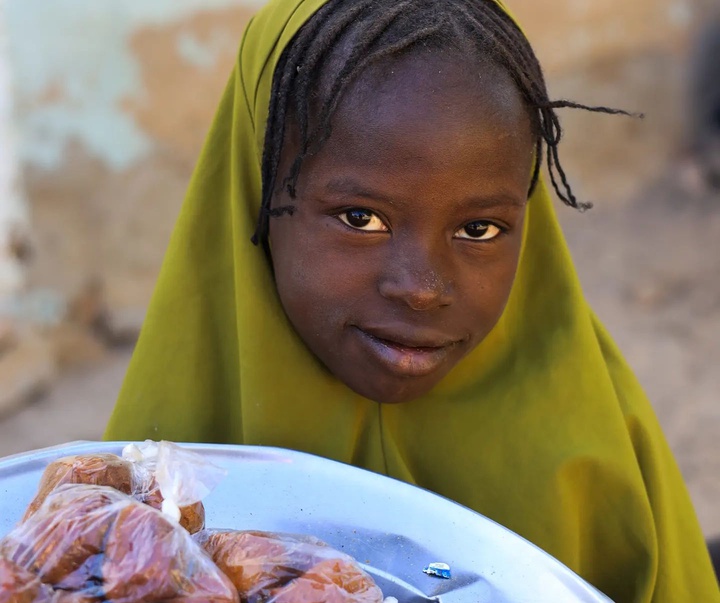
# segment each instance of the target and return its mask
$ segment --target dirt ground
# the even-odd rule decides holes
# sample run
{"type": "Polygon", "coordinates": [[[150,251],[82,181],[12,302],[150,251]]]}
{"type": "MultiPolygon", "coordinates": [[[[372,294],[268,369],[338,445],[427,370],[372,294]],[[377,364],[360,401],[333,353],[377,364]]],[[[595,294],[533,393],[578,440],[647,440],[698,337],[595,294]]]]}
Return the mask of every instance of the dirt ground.
{"type": "MultiPolygon", "coordinates": [[[[720,533],[720,372],[717,367],[720,353],[720,195],[688,195],[675,184],[678,174],[669,174],[631,201],[606,207],[600,201],[594,210],[581,215],[570,209],[558,208],[586,294],[632,365],[654,405],[690,489],[703,529],[708,536],[720,533]]],[[[122,380],[132,350],[114,350],[97,363],[61,377],[50,393],[0,422],[0,456],[67,441],[99,438],[122,380]]]]}
{"type": "Polygon", "coordinates": [[[690,490],[705,534],[720,534],[720,372],[717,367],[720,353],[720,194],[690,196],[677,186],[677,174],[668,174],[664,179],[649,186],[640,197],[622,207],[597,207],[583,216],[571,211],[560,211],[566,234],[588,299],[613,336],[640,380],[652,402],[690,490]]]}

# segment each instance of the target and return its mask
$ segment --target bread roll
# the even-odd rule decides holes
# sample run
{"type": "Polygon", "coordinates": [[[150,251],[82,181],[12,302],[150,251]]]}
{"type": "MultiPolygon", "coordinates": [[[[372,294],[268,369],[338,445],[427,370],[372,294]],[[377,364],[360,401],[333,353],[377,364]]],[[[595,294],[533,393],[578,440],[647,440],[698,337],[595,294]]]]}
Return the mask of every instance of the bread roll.
{"type": "MultiPolygon", "coordinates": [[[[190,534],[194,534],[202,530],[205,526],[205,510],[202,502],[198,502],[191,505],[180,508],[180,525],[187,530],[190,534]]],[[[156,481],[152,479],[146,492],[139,492],[135,497],[140,501],[158,510],[162,509],[163,498],[156,481]]]]}
{"type": "Polygon", "coordinates": [[[36,575],[6,558],[0,557],[0,603],[51,603],[52,591],[49,587],[43,584],[36,575]]]}
{"type": "Polygon", "coordinates": [[[38,511],[27,520],[19,524],[0,544],[0,552],[16,563],[38,575],[44,583],[63,587],[70,590],[78,589],[92,579],[99,570],[99,555],[103,550],[105,536],[117,513],[116,505],[132,499],[114,489],[107,487],[65,484],[52,491],[38,511]]]}
{"type": "Polygon", "coordinates": [[[345,559],[332,559],[322,561],[298,578],[273,593],[269,603],[383,603],[383,594],[369,575],[353,562],[345,559]]]}
{"type": "Polygon", "coordinates": [[[335,603],[370,603],[383,602],[382,594],[371,578],[349,557],[333,549],[318,539],[295,535],[256,531],[205,530],[194,537],[203,547],[217,565],[230,579],[237,590],[242,603],[259,603],[274,602],[276,597],[284,603],[335,603]]]}
{"type": "Polygon", "coordinates": [[[301,575],[307,569],[313,565],[314,558],[308,550],[299,549],[298,544],[306,544],[292,536],[256,531],[208,530],[196,536],[196,539],[210,556],[223,573],[228,576],[238,592],[241,601],[253,603],[262,600],[271,590],[280,586],[301,575]]]}
{"type": "MultiPolygon", "coordinates": [[[[37,494],[26,510],[23,521],[32,516],[41,506],[50,492],[65,484],[80,484],[106,486],[111,487],[159,510],[162,506],[163,499],[156,481],[144,471],[137,470],[133,463],[116,455],[107,453],[69,456],[49,463],[42,476],[37,494]]],[[[205,513],[202,501],[179,509],[181,514],[179,524],[191,533],[195,533],[204,528],[205,513]]]]}
{"type": "Polygon", "coordinates": [[[37,511],[50,493],[58,487],[64,484],[82,484],[108,486],[127,494],[132,494],[134,488],[132,467],[130,463],[113,454],[105,454],[101,453],[66,457],[52,462],[46,468],[41,478],[37,494],[27,509],[23,519],[27,519],[37,511]]]}

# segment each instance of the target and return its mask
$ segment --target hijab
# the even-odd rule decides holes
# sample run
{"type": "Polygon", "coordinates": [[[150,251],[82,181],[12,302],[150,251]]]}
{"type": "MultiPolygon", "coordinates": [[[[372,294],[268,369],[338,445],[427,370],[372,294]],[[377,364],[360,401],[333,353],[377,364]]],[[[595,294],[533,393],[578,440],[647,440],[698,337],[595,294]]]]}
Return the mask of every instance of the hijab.
{"type": "Polygon", "coordinates": [[[250,244],[261,200],[261,162],[273,72],[283,49],[325,0],[271,0],[252,18],[243,37],[237,61],[190,184],[125,382],[104,437],[113,440],[165,439],[181,442],[212,442],[283,447],[303,451],[372,470],[434,491],[497,521],[541,547],[618,602],[720,601],[703,538],[679,471],[643,391],[584,298],[547,191],[541,180],[528,204],[522,254],[509,302],[493,332],[429,393],[407,404],[383,405],[358,396],[328,372],[307,349],[285,317],[263,249],[250,244]]]}

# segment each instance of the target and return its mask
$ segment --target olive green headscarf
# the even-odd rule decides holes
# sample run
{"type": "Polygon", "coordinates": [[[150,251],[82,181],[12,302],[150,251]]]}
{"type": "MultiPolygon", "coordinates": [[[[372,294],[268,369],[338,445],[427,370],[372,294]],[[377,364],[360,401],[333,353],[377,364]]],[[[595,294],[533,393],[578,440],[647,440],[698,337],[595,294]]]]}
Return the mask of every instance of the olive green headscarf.
{"type": "Polygon", "coordinates": [[[433,490],[496,520],[548,551],[618,602],[720,602],[704,542],[682,479],[647,400],[619,353],[585,302],[545,187],[541,183],[529,203],[526,237],[516,282],[503,317],[487,339],[425,397],[402,405],[381,405],[358,396],[324,369],[299,339],[285,317],[263,251],[250,243],[261,198],[260,163],[273,71],[284,46],[325,0],[273,0],[254,17],[243,38],[239,57],[191,183],[119,401],[105,434],[112,440],[161,439],[279,446],[313,453],[380,472],[433,490]]]}

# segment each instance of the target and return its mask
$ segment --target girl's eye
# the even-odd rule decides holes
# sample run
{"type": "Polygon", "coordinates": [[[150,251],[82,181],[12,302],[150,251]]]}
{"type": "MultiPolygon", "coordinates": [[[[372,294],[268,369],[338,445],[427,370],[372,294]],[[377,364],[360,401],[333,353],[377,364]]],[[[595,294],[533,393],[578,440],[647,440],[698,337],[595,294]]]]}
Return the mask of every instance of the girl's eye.
{"type": "Polygon", "coordinates": [[[352,228],[365,231],[387,231],[388,229],[380,218],[376,214],[369,210],[360,208],[354,208],[345,211],[338,216],[341,221],[352,228]]]}
{"type": "Polygon", "coordinates": [[[497,237],[502,232],[501,228],[490,222],[479,220],[467,224],[455,233],[455,237],[459,238],[475,240],[491,240],[497,237]]]}

